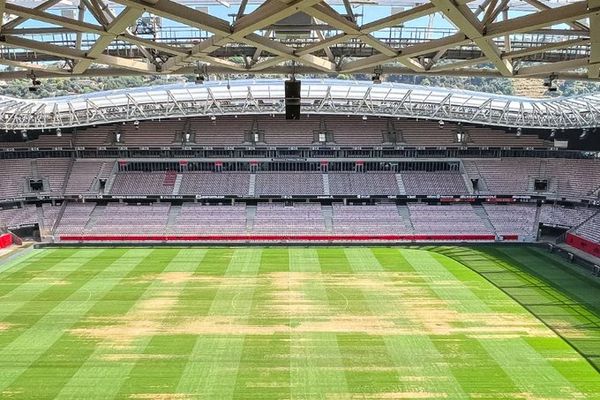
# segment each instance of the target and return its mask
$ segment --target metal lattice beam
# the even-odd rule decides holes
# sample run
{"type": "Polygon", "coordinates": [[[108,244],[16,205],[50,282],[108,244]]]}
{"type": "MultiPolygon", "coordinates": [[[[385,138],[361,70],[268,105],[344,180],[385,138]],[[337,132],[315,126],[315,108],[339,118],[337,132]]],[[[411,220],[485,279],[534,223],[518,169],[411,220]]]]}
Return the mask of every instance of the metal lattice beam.
{"type": "MultiPolygon", "coordinates": [[[[348,82],[333,80],[304,80],[302,87],[302,107],[304,113],[315,114],[368,115],[454,121],[496,126],[544,129],[570,128],[594,128],[600,120],[600,96],[592,95],[542,100],[500,96],[474,92],[456,92],[444,89],[398,84],[373,85],[369,82],[348,82]]],[[[21,100],[0,96],[0,129],[19,130],[26,129],[46,129],[84,126],[100,123],[114,123],[144,119],[167,118],[182,116],[199,116],[253,114],[280,114],[284,112],[284,90],[281,81],[236,81],[163,88],[155,87],[132,90],[113,91],[104,95],[56,98],[41,100],[21,100]]]]}
{"type": "Polygon", "coordinates": [[[65,7],[56,0],[49,0],[40,4],[9,0],[0,0],[0,12],[13,18],[0,28],[0,51],[4,52],[1,63],[17,68],[17,72],[0,71],[0,78],[22,76],[32,69],[40,72],[39,76],[70,75],[142,74],[188,73],[198,61],[205,63],[209,72],[290,73],[290,62],[310,73],[361,73],[381,67],[387,73],[393,71],[424,74],[442,74],[518,77],[551,73],[585,79],[600,79],[600,52],[599,48],[600,0],[434,0],[418,6],[399,1],[406,9],[361,25],[348,0],[326,3],[322,0],[267,0],[249,14],[245,11],[250,0],[234,0],[239,7],[231,22],[187,5],[186,0],[81,0],[77,17],[55,12],[54,7],[65,7]],[[172,24],[183,24],[202,36],[170,36],[173,25],[158,29],[150,39],[144,32],[133,32],[131,28],[143,14],[158,16],[172,24]],[[445,15],[458,29],[448,29],[442,34],[430,32],[416,37],[402,26],[435,15],[445,15]],[[288,39],[285,33],[287,28],[302,29],[285,19],[304,12],[313,18],[307,33],[288,39]],[[50,24],[53,28],[17,28],[28,19],[50,24]],[[71,69],[56,69],[56,60],[63,60],[71,69]],[[97,23],[93,23],[82,13],[89,13],[97,23]],[[517,7],[519,13],[511,13],[512,7],[517,7]],[[110,9],[120,10],[116,16],[110,9]]]}

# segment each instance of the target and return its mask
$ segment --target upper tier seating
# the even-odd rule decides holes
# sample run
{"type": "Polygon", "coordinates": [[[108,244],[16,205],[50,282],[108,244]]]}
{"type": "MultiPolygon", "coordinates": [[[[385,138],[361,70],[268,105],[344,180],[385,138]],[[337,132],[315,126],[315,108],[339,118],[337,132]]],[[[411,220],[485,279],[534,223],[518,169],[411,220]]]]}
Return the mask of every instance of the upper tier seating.
{"type": "Polygon", "coordinates": [[[241,195],[248,195],[250,180],[250,173],[231,173],[193,172],[186,172],[181,174],[182,178],[179,194],[186,195],[241,195]]]}
{"type": "Polygon", "coordinates": [[[165,184],[165,180],[167,176],[167,172],[135,172],[120,172],[116,174],[111,190],[111,194],[118,195],[133,195],[172,194],[174,185],[172,184],[165,184]]]}
{"type": "Polygon", "coordinates": [[[49,186],[47,193],[62,194],[72,160],[67,158],[41,158],[37,160],[37,167],[39,176],[47,178],[49,186]]]}
{"type": "MultiPolygon", "coordinates": [[[[365,121],[362,115],[339,115],[315,116],[303,115],[300,120],[294,121],[285,120],[282,115],[241,115],[236,117],[232,116],[218,116],[214,121],[207,117],[191,117],[188,122],[185,118],[148,121],[140,121],[137,127],[132,123],[107,125],[100,125],[79,130],[75,135],[74,145],[87,147],[111,145],[113,141],[112,134],[120,131],[122,146],[169,146],[174,144],[176,136],[186,127],[195,135],[195,143],[200,145],[223,146],[241,145],[244,141],[244,133],[254,126],[264,133],[264,145],[310,145],[314,141],[313,133],[321,128],[322,120],[327,130],[333,133],[335,143],[340,145],[367,146],[379,145],[383,143],[382,131],[388,131],[388,118],[369,116],[365,121]]],[[[398,139],[398,144],[409,146],[452,146],[529,147],[544,148],[551,147],[550,143],[531,135],[518,136],[500,129],[477,126],[464,126],[468,139],[466,144],[457,143],[455,135],[458,128],[456,124],[447,122],[441,129],[437,121],[401,119],[392,118],[394,129],[403,136],[403,140],[398,139]]],[[[32,142],[6,143],[7,147],[42,147],[32,142]]],[[[63,142],[68,144],[67,135],[63,135],[63,142]]]]}
{"type": "Polygon", "coordinates": [[[26,192],[27,184],[26,178],[30,177],[32,175],[30,159],[16,159],[14,160],[0,160],[0,198],[12,198],[21,196],[26,192]]]}
{"type": "Polygon", "coordinates": [[[323,177],[321,173],[305,172],[293,172],[289,173],[283,172],[276,173],[272,172],[262,172],[256,174],[255,191],[256,195],[324,195],[323,177]]]}
{"type": "Polygon", "coordinates": [[[352,173],[333,172],[328,174],[329,186],[330,194],[335,195],[395,195],[399,194],[395,173],[352,173]]]}
{"type": "Polygon", "coordinates": [[[25,141],[9,142],[0,142],[0,148],[34,148],[36,147],[41,149],[44,148],[66,148],[73,147],[73,139],[72,135],[68,134],[64,134],[60,136],[56,136],[56,134],[53,133],[49,134],[41,134],[37,139],[25,141]]]}
{"type": "Polygon", "coordinates": [[[600,160],[594,159],[550,159],[528,158],[503,158],[501,159],[462,159],[466,170],[470,177],[483,179],[488,193],[499,194],[525,194],[534,192],[534,180],[539,179],[548,181],[548,189],[543,192],[556,194],[560,197],[574,198],[581,197],[593,197],[595,192],[600,189],[600,160]]]}
{"type": "Polygon", "coordinates": [[[401,176],[405,189],[407,195],[461,195],[469,193],[464,180],[462,174],[458,172],[402,172],[401,176]]]}
{"type": "Polygon", "coordinates": [[[75,146],[86,147],[93,147],[106,146],[111,144],[112,139],[110,135],[120,128],[120,125],[99,125],[94,127],[89,127],[78,131],[74,136],[75,146]]]}
{"type": "Polygon", "coordinates": [[[480,174],[474,178],[482,177],[484,181],[489,193],[498,194],[525,194],[529,192],[530,184],[530,177],[537,175],[537,171],[539,171],[540,159],[524,158],[504,158],[500,159],[489,159],[475,160],[463,159],[467,172],[475,170],[480,174]]]}
{"type": "Polygon", "coordinates": [[[76,160],[73,165],[72,170],[65,188],[65,194],[70,195],[74,195],[92,193],[98,193],[98,188],[93,186],[100,179],[108,179],[113,169],[115,161],[113,160],[76,160]]]}
{"type": "Polygon", "coordinates": [[[174,143],[177,134],[182,132],[185,122],[180,119],[166,119],[159,121],[141,121],[137,127],[133,124],[129,123],[121,126],[120,128],[121,137],[120,141],[126,146],[168,146],[174,143]]]}

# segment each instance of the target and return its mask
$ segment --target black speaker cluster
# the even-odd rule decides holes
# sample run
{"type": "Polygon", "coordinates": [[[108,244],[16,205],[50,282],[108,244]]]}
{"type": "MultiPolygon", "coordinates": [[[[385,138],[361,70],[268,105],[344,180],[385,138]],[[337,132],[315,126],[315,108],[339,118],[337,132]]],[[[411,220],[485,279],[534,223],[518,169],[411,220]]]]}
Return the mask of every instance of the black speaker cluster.
{"type": "Polygon", "coordinates": [[[286,120],[299,120],[301,113],[301,82],[294,79],[285,81],[285,100],[286,120]]]}

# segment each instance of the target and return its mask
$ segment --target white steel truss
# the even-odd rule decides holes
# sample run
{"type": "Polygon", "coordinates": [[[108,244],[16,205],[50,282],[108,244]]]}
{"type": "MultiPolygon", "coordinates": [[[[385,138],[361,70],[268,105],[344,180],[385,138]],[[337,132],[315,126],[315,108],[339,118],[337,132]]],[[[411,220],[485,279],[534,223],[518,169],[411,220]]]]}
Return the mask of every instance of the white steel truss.
{"type": "MultiPolygon", "coordinates": [[[[366,81],[320,80],[302,80],[302,112],[307,115],[318,114],[358,115],[452,121],[492,126],[549,129],[595,128],[600,126],[600,94],[542,99],[494,95],[485,93],[410,85],[385,83],[376,85],[366,81]]],[[[89,125],[196,116],[211,116],[253,114],[284,114],[284,86],[282,80],[234,80],[236,81],[209,82],[202,85],[184,84],[101,92],[85,95],[50,98],[39,100],[24,100],[0,96],[0,129],[8,131],[34,130],[89,126],[89,125]]]]}
{"type": "Polygon", "coordinates": [[[551,74],[572,79],[600,80],[600,0],[433,0],[424,2],[405,0],[354,1],[349,0],[39,0],[0,0],[0,63],[13,69],[0,71],[0,79],[24,77],[33,70],[38,77],[149,74],[190,74],[201,62],[209,73],[288,74],[292,72],[316,74],[372,73],[375,67],[387,73],[466,75],[521,77],[546,77],[551,74]],[[408,26],[421,18],[445,17],[449,22],[445,28],[408,26]],[[221,8],[230,18],[214,16],[206,7],[221,8]],[[308,23],[290,22],[290,18],[300,15],[310,18],[308,23]],[[381,16],[381,6],[392,7],[391,15],[381,16]],[[369,16],[356,17],[356,7],[369,16]],[[136,29],[142,21],[149,30],[136,29]]]}

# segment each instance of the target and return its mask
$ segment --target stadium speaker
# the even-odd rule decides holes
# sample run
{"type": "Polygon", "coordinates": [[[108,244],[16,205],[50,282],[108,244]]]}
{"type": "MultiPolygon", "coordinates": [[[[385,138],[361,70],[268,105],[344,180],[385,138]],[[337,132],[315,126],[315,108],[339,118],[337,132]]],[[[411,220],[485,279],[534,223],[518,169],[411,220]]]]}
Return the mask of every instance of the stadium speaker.
{"type": "Polygon", "coordinates": [[[300,120],[301,93],[301,82],[296,80],[286,80],[285,83],[285,98],[286,120],[300,120]]]}

